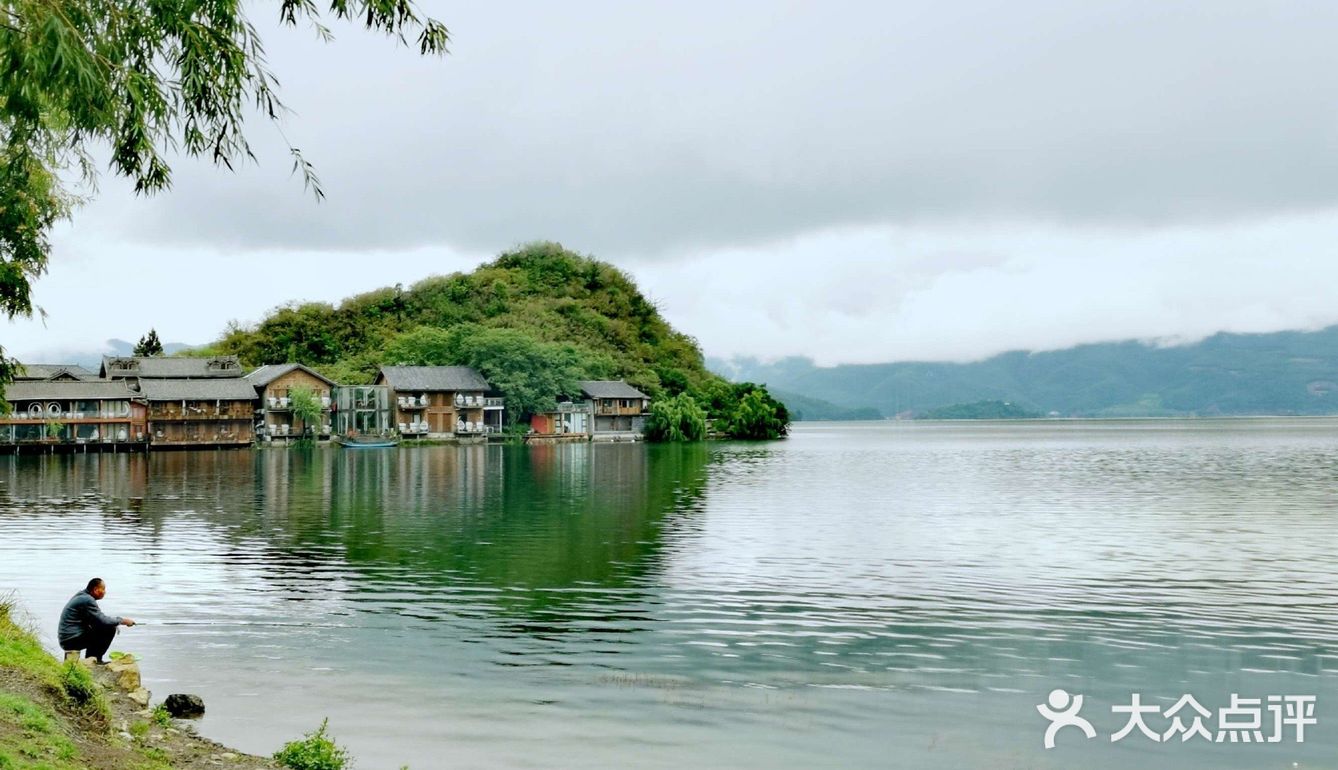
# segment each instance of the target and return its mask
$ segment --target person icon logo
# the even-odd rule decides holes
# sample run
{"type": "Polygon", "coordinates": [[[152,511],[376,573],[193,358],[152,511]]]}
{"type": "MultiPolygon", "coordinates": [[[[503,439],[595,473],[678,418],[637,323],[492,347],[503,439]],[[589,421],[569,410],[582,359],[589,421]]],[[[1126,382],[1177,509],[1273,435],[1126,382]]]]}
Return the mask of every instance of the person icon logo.
{"type": "Polygon", "coordinates": [[[1070,726],[1079,728],[1088,739],[1095,737],[1096,732],[1090,722],[1078,715],[1083,703],[1084,695],[1073,695],[1062,689],[1057,688],[1049,693],[1046,704],[1040,704],[1036,706],[1039,713],[1051,722],[1044,735],[1044,748],[1054,749],[1056,733],[1063,727],[1070,726]]]}

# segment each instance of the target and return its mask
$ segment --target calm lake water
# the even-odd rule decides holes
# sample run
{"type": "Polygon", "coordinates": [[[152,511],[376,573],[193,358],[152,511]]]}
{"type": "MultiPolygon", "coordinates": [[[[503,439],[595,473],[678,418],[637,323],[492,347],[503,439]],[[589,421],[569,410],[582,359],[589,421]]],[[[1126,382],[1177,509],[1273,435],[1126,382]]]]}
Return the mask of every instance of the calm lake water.
{"type": "Polygon", "coordinates": [[[108,580],[104,609],[145,623],[120,635],[116,646],[139,654],[155,699],[177,691],[201,693],[209,707],[200,732],[249,752],[268,753],[329,717],[332,732],[368,768],[674,767],[807,768],[1338,767],[1338,419],[800,425],[786,442],[682,446],[606,445],[172,453],[0,459],[0,592],[13,591],[36,617],[52,648],[58,609],[94,573],[108,580]],[[1261,745],[1109,738],[1126,720],[1109,709],[1135,692],[1165,709],[1186,693],[1213,711],[1241,696],[1316,695],[1319,706],[1304,741],[1261,745]],[[1057,686],[1083,695],[1096,740],[1065,728],[1054,751],[1041,748],[1045,722],[1034,708],[1057,686]]]}

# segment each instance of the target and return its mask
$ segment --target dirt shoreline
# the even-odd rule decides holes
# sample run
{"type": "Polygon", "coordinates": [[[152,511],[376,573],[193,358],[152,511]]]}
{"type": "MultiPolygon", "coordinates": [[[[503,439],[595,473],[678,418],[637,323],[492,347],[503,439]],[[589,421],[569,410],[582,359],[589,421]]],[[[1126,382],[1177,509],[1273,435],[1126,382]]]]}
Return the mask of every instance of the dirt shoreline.
{"type": "Polygon", "coordinates": [[[174,719],[165,725],[154,719],[154,708],[137,703],[131,695],[139,685],[138,661],[133,662],[133,687],[126,687],[126,673],[117,670],[119,661],[112,661],[112,665],[90,665],[94,680],[102,687],[111,713],[111,736],[130,743],[142,753],[147,749],[154,758],[160,758],[176,770],[196,770],[224,767],[240,770],[273,770],[279,766],[270,759],[247,754],[223,745],[197,734],[191,721],[174,719]]]}

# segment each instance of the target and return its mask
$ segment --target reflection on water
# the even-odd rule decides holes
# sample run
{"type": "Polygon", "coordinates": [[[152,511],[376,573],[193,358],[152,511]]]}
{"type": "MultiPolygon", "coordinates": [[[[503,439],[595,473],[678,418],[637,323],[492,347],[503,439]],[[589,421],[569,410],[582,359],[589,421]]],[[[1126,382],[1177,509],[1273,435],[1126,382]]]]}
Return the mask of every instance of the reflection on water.
{"type": "Polygon", "coordinates": [[[787,442],[677,447],[626,445],[170,453],[0,459],[0,590],[15,589],[49,628],[63,600],[95,572],[109,580],[108,609],[145,620],[117,643],[146,657],[146,679],[157,694],[195,690],[210,704],[202,732],[252,751],[268,752],[325,717],[366,767],[685,766],[1186,767],[1333,766],[1338,733],[1334,616],[1338,587],[1330,530],[1338,501],[1338,420],[802,425],[787,442]],[[1134,692],[1166,707],[1185,692],[1216,708],[1232,694],[1318,694],[1320,723],[1300,746],[1110,744],[1108,736],[1123,725],[1108,709],[1134,692]],[[1085,694],[1101,739],[1042,752],[1037,702],[1058,686],[1085,694]]]}

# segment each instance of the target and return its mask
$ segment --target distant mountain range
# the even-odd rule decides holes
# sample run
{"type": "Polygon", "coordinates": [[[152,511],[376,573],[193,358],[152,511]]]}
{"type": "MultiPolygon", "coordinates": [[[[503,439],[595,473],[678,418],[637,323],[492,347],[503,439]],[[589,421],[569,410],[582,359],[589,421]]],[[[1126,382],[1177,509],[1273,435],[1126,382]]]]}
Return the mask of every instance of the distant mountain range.
{"type": "Polygon", "coordinates": [[[769,364],[746,358],[708,360],[708,367],[732,380],[762,382],[779,394],[799,396],[796,406],[806,420],[820,412],[801,404],[825,402],[835,410],[873,409],[885,416],[911,416],[954,405],[991,401],[1009,402],[1027,410],[1051,415],[1115,417],[1338,414],[1338,325],[1318,331],[1259,334],[1217,334],[1191,345],[1161,346],[1136,341],[1090,344],[1049,352],[1012,351],[973,363],[910,362],[820,367],[807,358],[788,358],[769,364]]]}
{"type": "MultiPolygon", "coordinates": [[[[87,350],[39,353],[32,356],[26,356],[23,360],[28,363],[54,364],[58,363],[75,364],[89,369],[95,372],[99,370],[104,355],[115,356],[131,356],[136,343],[114,338],[106,340],[101,350],[87,350]]],[[[170,342],[163,345],[165,354],[170,355],[199,345],[176,342],[170,342]]]]}

